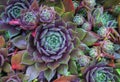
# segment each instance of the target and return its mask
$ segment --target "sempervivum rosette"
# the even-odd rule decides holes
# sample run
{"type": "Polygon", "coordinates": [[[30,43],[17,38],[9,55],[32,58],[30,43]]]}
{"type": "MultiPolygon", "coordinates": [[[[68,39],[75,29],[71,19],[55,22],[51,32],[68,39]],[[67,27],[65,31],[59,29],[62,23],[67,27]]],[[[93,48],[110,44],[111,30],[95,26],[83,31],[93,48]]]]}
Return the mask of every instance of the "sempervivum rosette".
{"type": "Polygon", "coordinates": [[[94,62],[94,65],[91,65],[91,66],[87,68],[86,73],[85,71],[86,82],[119,82],[118,79],[118,78],[115,74],[113,70],[113,68],[108,66],[106,61],[102,61],[98,63],[94,62]]]}
{"type": "Polygon", "coordinates": [[[23,10],[22,9],[21,15],[19,20],[20,24],[20,27],[25,30],[32,30],[37,26],[39,18],[38,20],[38,13],[39,7],[37,1],[36,0],[30,5],[29,9],[23,10]]]}
{"type": "Polygon", "coordinates": [[[67,27],[64,22],[60,21],[56,21],[56,23],[55,24],[51,24],[44,26],[38,27],[36,31],[36,37],[34,37],[36,38],[30,37],[30,41],[34,39],[34,42],[36,46],[36,48],[38,52],[41,60],[45,63],[45,62],[48,63],[48,67],[52,68],[55,66],[51,65],[54,63],[53,62],[59,65],[58,61],[59,62],[63,62],[62,61],[64,58],[66,59],[69,58],[69,55],[68,55],[71,50],[71,49],[73,45],[72,46],[72,41],[71,36],[67,28],[67,27]],[[58,24],[59,23],[61,24],[58,24]]]}
{"type": "Polygon", "coordinates": [[[72,28],[76,28],[75,27],[73,24],[69,23],[65,24],[65,22],[60,19],[57,19],[55,22],[55,23],[48,24],[44,26],[44,25],[39,26],[36,30],[36,35],[35,37],[31,35],[30,35],[29,39],[29,43],[27,48],[28,48],[29,57],[27,57],[28,61],[33,61],[30,63],[29,64],[26,60],[25,61],[26,56],[24,56],[25,58],[22,60],[24,60],[23,63],[31,65],[32,64],[33,64],[32,62],[35,62],[35,66],[38,70],[43,71],[44,71],[45,78],[49,81],[50,81],[56,72],[62,74],[66,74],[66,72],[68,69],[68,63],[70,59],[71,56],[70,53],[72,50],[74,46],[72,31],[72,28]],[[50,75],[48,78],[49,73],[50,75]],[[31,55],[31,59],[30,57],[31,55]],[[64,68],[64,72],[63,70],[64,68]]]}
{"type": "Polygon", "coordinates": [[[40,9],[39,13],[40,19],[40,21],[44,23],[48,23],[52,22],[55,18],[55,13],[56,15],[54,8],[54,7],[41,6],[40,9]]]}
{"type": "Polygon", "coordinates": [[[23,14],[22,15],[20,21],[20,27],[25,30],[30,30],[34,29],[37,25],[37,21],[38,23],[36,13],[31,11],[29,11],[23,14]]]}
{"type": "Polygon", "coordinates": [[[28,2],[27,2],[20,0],[11,0],[13,1],[9,1],[8,5],[5,9],[5,19],[7,16],[7,20],[16,19],[19,17],[20,17],[21,10],[23,9],[27,9],[29,6],[28,2]]]}

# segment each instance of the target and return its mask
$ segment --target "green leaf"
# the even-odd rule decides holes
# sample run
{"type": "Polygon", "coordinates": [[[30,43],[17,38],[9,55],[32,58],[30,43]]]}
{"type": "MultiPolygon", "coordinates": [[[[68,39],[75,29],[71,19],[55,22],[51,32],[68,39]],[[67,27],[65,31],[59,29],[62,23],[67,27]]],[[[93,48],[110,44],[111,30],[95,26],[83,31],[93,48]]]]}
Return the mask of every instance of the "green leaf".
{"type": "Polygon", "coordinates": [[[64,4],[63,4],[62,0],[58,0],[54,3],[55,2],[51,2],[49,1],[44,4],[51,6],[51,7],[54,6],[56,12],[60,15],[62,15],[65,11],[64,4]]]}
{"type": "Polygon", "coordinates": [[[49,69],[45,71],[44,74],[45,78],[49,81],[47,82],[51,82],[50,81],[54,76],[56,72],[55,70],[51,70],[49,69]]]}
{"type": "Polygon", "coordinates": [[[5,64],[3,66],[3,71],[8,73],[12,71],[11,65],[9,63],[5,62],[5,64]]]}
{"type": "Polygon", "coordinates": [[[35,63],[35,68],[41,72],[42,71],[44,71],[48,69],[46,64],[44,63],[35,63]]]}
{"type": "Polygon", "coordinates": [[[72,21],[74,17],[74,13],[72,12],[67,12],[63,14],[62,17],[64,20],[65,21],[72,21]]]}
{"type": "Polygon", "coordinates": [[[83,40],[85,37],[87,33],[88,32],[83,29],[79,28],[76,29],[76,30],[78,38],[81,40],[83,40]]]}
{"type": "Polygon", "coordinates": [[[78,74],[76,62],[72,60],[70,60],[69,63],[69,70],[71,74],[78,74]]]}
{"type": "Polygon", "coordinates": [[[57,62],[54,62],[47,64],[48,68],[50,68],[51,70],[55,70],[58,66],[59,68],[60,63],[59,65],[59,62],[55,61],[57,62]]]}
{"type": "Polygon", "coordinates": [[[33,62],[32,57],[29,56],[27,52],[23,54],[21,62],[23,64],[31,65],[34,64],[34,60],[33,62]]]}
{"type": "Polygon", "coordinates": [[[82,41],[84,43],[88,46],[90,46],[94,44],[99,38],[99,36],[92,32],[87,32],[87,34],[82,41]]]}
{"type": "Polygon", "coordinates": [[[36,69],[34,65],[30,66],[27,68],[25,76],[29,77],[28,78],[28,82],[30,82],[39,76],[39,72],[40,74],[39,70],[36,69]]]}
{"type": "Polygon", "coordinates": [[[58,7],[54,7],[56,12],[61,16],[65,11],[62,9],[58,7]]]}
{"type": "Polygon", "coordinates": [[[69,55],[65,55],[64,57],[59,60],[60,64],[68,64],[69,60],[70,60],[70,56],[69,55]]]}
{"type": "Polygon", "coordinates": [[[116,70],[120,76],[120,69],[116,69],[116,70]]]}
{"type": "Polygon", "coordinates": [[[64,5],[62,1],[63,0],[57,0],[56,5],[55,3],[55,7],[61,8],[64,12],[65,10],[64,5]]]}
{"type": "Polygon", "coordinates": [[[61,64],[57,70],[59,74],[66,75],[68,71],[68,65],[66,64],[62,64],[62,66],[61,64]]]}
{"type": "Polygon", "coordinates": [[[26,37],[24,36],[18,36],[11,40],[11,41],[17,48],[22,49],[26,49],[27,45],[26,37]]]}
{"type": "Polygon", "coordinates": [[[85,55],[84,54],[83,50],[81,50],[77,48],[76,48],[74,49],[73,49],[71,53],[70,53],[72,61],[73,60],[77,60],[81,55],[85,55]]]}
{"type": "Polygon", "coordinates": [[[75,48],[78,48],[79,47],[81,42],[79,38],[77,37],[76,36],[74,40],[75,42],[74,41],[75,45],[74,43],[75,48]]]}

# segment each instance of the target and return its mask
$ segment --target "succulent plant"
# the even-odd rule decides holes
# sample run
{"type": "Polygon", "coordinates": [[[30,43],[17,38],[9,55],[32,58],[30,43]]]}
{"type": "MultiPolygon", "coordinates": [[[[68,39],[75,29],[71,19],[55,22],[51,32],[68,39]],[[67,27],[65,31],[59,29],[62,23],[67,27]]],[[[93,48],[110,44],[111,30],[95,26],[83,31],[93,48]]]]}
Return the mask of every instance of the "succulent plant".
{"type": "Polygon", "coordinates": [[[78,15],[78,14],[74,16],[73,21],[75,23],[78,25],[82,25],[83,24],[85,20],[83,16],[82,15],[78,15]]]}
{"type": "Polygon", "coordinates": [[[119,0],[104,0],[100,1],[92,0],[0,0],[0,82],[120,82],[120,52],[120,14],[119,16],[120,8],[119,4],[113,6],[113,3],[111,7],[106,6],[109,1],[115,2],[116,4],[119,0]]]}
{"type": "Polygon", "coordinates": [[[39,21],[40,20],[36,18],[38,18],[39,7],[37,1],[32,1],[34,2],[30,5],[29,9],[25,9],[21,11],[21,15],[18,21],[20,22],[20,27],[25,30],[32,30],[36,28],[34,27],[37,27],[39,21]]]}
{"type": "Polygon", "coordinates": [[[88,56],[82,55],[78,60],[79,65],[83,67],[88,65],[90,62],[90,58],[88,56]]]}
{"type": "Polygon", "coordinates": [[[36,27],[38,22],[36,12],[28,11],[29,12],[25,12],[25,13],[21,15],[20,22],[20,27],[25,30],[32,30],[36,27]]]}
{"type": "Polygon", "coordinates": [[[31,55],[31,61],[36,62],[35,64],[37,69],[42,69],[40,70],[45,72],[45,77],[49,82],[53,76],[52,75],[48,77],[47,78],[46,73],[50,71],[55,72],[53,73],[54,75],[57,70],[59,74],[60,73],[64,74],[64,72],[60,72],[62,68],[63,69],[67,70],[68,65],[67,64],[68,62],[72,56],[70,56],[70,52],[73,50],[74,46],[74,42],[72,38],[73,37],[72,32],[72,28],[76,28],[75,27],[73,24],[69,23],[65,24],[65,22],[64,21],[60,19],[56,19],[55,21],[56,22],[52,24],[48,24],[44,26],[43,25],[39,26],[36,30],[36,35],[34,38],[31,34],[29,38],[28,51],[30,57],[31,55]],[[42,65],[43,69],[40,68],[42,65]]]}
{"type": "Polygon", "coordinates": [[[82,26],[82,28],[88,31],[92,29],[92,25],[88,22],[85,22],[82,26]]]}
{"type": "Polygon", "coordinates": [[[88,7],[93,8],[96,4],[95,0],[83,0],[88,7]]]}
{"type": "Polygon", "coordinates": [[[100,36],[104,37],[108,34],[109,30],[109,29],[104,27],[100,27],[98,31],[97,32],[100,36]]]}
{"type": "Polygon", "coordinates": [[[95,48],[91,48],[89,52],[89,55],[94,58],[98,56],[97,47],[93,47],[95,48]]]}
{"type": "Polygon", "coordinates": [[[14,1],[10,1],[9,0],[8,5],[5,9],[5,19],[7,16],[7,20],[9,20],[16,19],[20,17],[21,10],[26,9],[29,7],[29,3],[21,0],[16,0],[18,1],[12,0],[14,1]]]}
{"type": "Polygon", "coordinates": [[[120,5],[116,5],[113,9],[113,12],[118,13],[116,14],[120,13],[120,5]]]}
{"type": "Polygon", "coordinates": [[[95,61],[94,64],[88,67],[85,72],[85,76],[86,82],[120,82],[116,80],[118,80],[118,78],[114,72],[113,73],[113,68],[108,66],[106,61],[103,61],[99,62],[96,63],[95,61]]]}
{"type": "Polygon", "coordinates": [[[79,2],[77,1],[72,1],[75,9],[78,7],[79,7],[79,2]]]}
{"type": "Polygon", "coordinates": [[[104,11],[103,7],[98,7],[98,9],[97,7],[93,13],[93,16],[95,20],[96,21],[94,21],[96,26],[102,27],[106,27],[109,28],[107,27],[112,28],[116,28],[117,26],[117,22],[115,18],[110,14],[108,12],[104,12],[104,11]]]}
{"type": "Polygon", "coordinates": [[[54,7],[41,6],[40,9],[39,13],[40,19],[40,21],[44,23],[48,23],[52,22],[55,18],[56,13],[54,9],[54,7]]]}
{"type": "Polygon", "coordinates": [[[105,42],[104,40],[103,49],[108,53],[113,53],[114,51],[114,45],[110,40],[106,40],[105,42]]]}

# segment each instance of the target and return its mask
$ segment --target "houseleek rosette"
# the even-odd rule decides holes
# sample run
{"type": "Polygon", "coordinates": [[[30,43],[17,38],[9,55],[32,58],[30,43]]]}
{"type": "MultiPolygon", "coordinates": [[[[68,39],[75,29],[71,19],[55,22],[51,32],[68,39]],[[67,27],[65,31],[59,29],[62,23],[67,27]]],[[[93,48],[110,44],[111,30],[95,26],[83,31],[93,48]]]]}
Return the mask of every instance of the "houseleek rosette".
{"type": "Polygon", "coordinates": [[[60,19],[59,19],[55,21],[55,23],[48,24],[44,26],[45,25],[42,25],[37,28],[35,33],[36,35],[35,37],[31,35],[30,35],[27,49],[28,51],[28,56],[30,57],[25,56],[23,56],[23,63],[30,65],[32,65],[34,61],[35,67],[35,68],[41,71],[44,71],[44,75],[47,80],[50,81],[56,72],[64,75],[67,74],[68,67],[68,63],[71,57],[76,55],[77,54],[72,55],[70,54],[74,47],[74,44],[76,44],[73,37],[73,31],[72,33],[73,28],[75,28],[74,24],[70,23],[65,24],[65,22],[60,19]],[[51,73],[52,75],[48,77],[48,71],[50,75],[51,73]],[[28,61],[30,62],[31,60],[31,63],[28,63],[28,61]],[[27,57],[27,61],[25,58],[27,57]]]}
{"type": "Polygon", "coordinates": [[[56,11],[55,13],[54,7],[41,6],[40,9],[39,13],[40,19],[40,21],[44,23],[48,23],[52,22],[55,18],[56,11]]]}
{"type": "Polygon", "coordinates": [[[21,14],[20,19],[20,27],[25,30],[32,30],[37,26],[38,22],[37,17],[37,13],[35,11],[29,10],[31,11],[27,11],[21,14]]]}
{"type": "Polygon", "coordinates": [[[114,73],[113,68],[114,67],[109,67],[106,62],[107,61],[101,61],[103,62],[95,63],[94,61],[94,65],[89,66],[86,71],[85,74],[85,76],[86,82],[118,82],[118,78],[116,74],[114,73]]]}
{"type": "Polygon", "coordinates": [[[19,1],[9,1],[8,5],[5,9],[5,18],[6,16],[8,20],[15,19],[19,18],[21,14],[21,10],[26,9],[29,7],[29,3],[21,0],[17,0],[19,1]]]}

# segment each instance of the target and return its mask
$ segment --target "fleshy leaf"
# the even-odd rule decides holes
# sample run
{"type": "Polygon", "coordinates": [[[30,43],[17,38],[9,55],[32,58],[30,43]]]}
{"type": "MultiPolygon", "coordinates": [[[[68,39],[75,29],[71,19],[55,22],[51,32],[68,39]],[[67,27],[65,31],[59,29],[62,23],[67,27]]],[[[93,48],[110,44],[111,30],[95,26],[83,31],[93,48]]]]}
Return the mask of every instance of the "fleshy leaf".
{"type": "Polygon", "coordinates": [[[34,79],[37,78],[40,72],[36,69],[34,65],[33,66],[29,66],[26,71],[26,75],[28,78],[28,82],[30,82],[34,79]]]}
{"type": "Polygon", "coordinates": [[[72,21],[74,17],[74,13],[72,12],[67,12],[63,14],[62,17],[64,20],[65,21],[72,21]]]}
{"type": "Polygon", "coordinates": [[[77,48],[79,47],[81,42],[79,38],[77,37],[75,37],[74,41],[74,45],[76,49],[77,48]]]}
{"type": "Polygon", "coordinates": [[[58,7],[55,7],[55,11],[60,15],[62,15],[64,12],[64,10],[58,7]]]}
{"type": "Polygon", "coordinates": [[[83,29],[79,28],[76,29],[77,33],[77,37],[78,36],[80,40],[83,40],[87,33],[88,32],[83,29]]]}
{"type": "Polygon", "coordinates": [[[22,57],[21,63],[24,64],[31,65],[35,62],[33,61],[31,56],[29,56],[27,52],[25,52],[22,57]]]}
{"type": "Polygon", "coordinates": [[[120,54],[118,53],[114,53],[114,58],[116,59],[120,59],[120,54]]]}
{"type": "Polygon", "coordinates": [[[113,0],[115,1],[111,0],[104,0],[103,6],[106,8],[110,8],[111,7],[119,4],[120,0],[113,0]]]}
{"type": "Polygon", "coordinates": [[[3,66],[3,71],[8,73],[12,71],[11,65],[10,64],[6,62],[3,66]]]}
{"type": "Polygon", "coordinates": [[[6,57],[7,55],[8,57],[8,49],[6,48],[1,48],[0,51],[1,54],[6,57]]]}
{"type": "Polygon", "coordinates": [[[47,65],[51,70],[54,70],[60,65],[59,62],[55,62],[53,63],[54,62],[50,63],[47,65]]]}
{"type": "Polygon", "coordinates": [[[70,56],[68,55],[66,55],[60,60],[60,64],[68,64],[68,62],[70,58],[70,56]]]}
{"type": "MultiPolygon", "coordinates": [[[[59,78],[53,81],[54,82],[70,82],[78,78],[77,77],[76,75],[71,75],[69,76],[62,76],[59,78]]],[[[77,80],[77,82],[78,82],[78,81],[77,80]]]]}
{"type": "Polygon", "coordinates": [[[116,69],[116,70],[120,76],[120,69],[116,69]]]}
{"type": "Polygon", "coordinates": [[[77,48],[78,49],[73,49],[71,53],[70,52],[71,58],[72,60],[76,60],[82,55],[84,55],[84,52],[81,50],[77,48]]]}
{"type": "Polygon", "coordinates": [[[62,15],[65,11],[64,5],[62,1],[61,0],[57,0],[56,4],[55,5],[55,10],[56,10],[58,14],[62,15]]]}
{"type": "Polygon", "coordinates": [[[81,41],[84,43],[88,46],[90,46],[94,44],[99,38],[99,36],[92,32],[87,32],[87,34],[83,40],[81,41]]]}
{"type": "Polygon", "coordinates": [[[63,64],[62,66],[61,64],[57,70],[59,74],[66,75],[68,71],[68,65],[63,64]]]}
{"type": "Polygon", "coordinates": [[[65,11],[68,12],[75,12],[74,6],[72,0],[63,0],[63,3],[65,7],[65,11]]]}
{"type": "Polygon", "coordinates": [[[10,41],[18,48],[21,49],[26,49],[27,45],[27,41],[25,39],[27,38],[24,36],[20,36],[16,37],[10,41]]]}
{"type": "Polygon", "coordinates": [[[23,70],[25,66],[22,64],[21,63],[22,57],[25,51],[20,51],[18,52],[14,55],[12,56],[11,60],[12,68],[18,70],[23,70]]]}
{"type": "Polygon", "coordinates": [[[3,36],[0,36],[0,48],[2,48],[5,44],[5,40],[3,36]]]}
{"type": "Polygon", "coordinates": [[[44,63],[35,63],[35,68],[41,72],[42,71],[48,70],[47,69],[47,65],[44,63]]]}
{"type": "Polygon", "coordinates": [[[15,28],[17,27],[12,26],[2,22],[0,22],[0,29],[3,30],[7,31],[10,36],[9,35],[10,38],[20,33],[21,32],[17,29],[15,28]]]}
{"type": "Polygon", "coordinates": [[[69,63],[69,70],[71,74],[78,74],[76,62],[72,60],[70,60],[69,63]]]}
{"type": "Polygon", "coordinates": [[[118,23],[118,30],[120,33],[120,16],[119,14],[117,19],[118,23]]]}
{"type": "Polygon", "coordinates": [[[47,82],[51,82],[50,81],[54,76],[56,72],[55,70],[51,70],[49,69],[45,71],[44,74],[45,78],[49,81],[47,82]]]}

